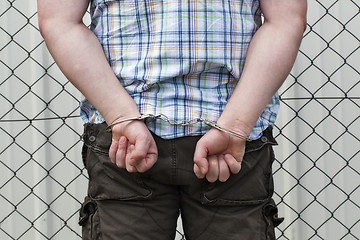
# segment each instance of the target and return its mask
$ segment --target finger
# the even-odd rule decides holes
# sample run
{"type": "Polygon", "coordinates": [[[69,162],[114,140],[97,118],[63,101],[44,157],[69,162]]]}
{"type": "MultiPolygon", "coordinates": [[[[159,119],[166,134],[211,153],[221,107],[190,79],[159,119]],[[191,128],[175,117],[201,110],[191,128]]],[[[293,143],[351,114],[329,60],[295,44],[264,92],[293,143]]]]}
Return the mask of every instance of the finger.
{"type": "Polygon", "coordinates": [[[147,139],[138,139],[138,141],[137,139],[133,148],[132,146],[131,153],[131,157],[129,161],[129,164],[135,167],[142,161],[145,159],[149,150],[150,145],[150,141],[147,139]]]}
{"type": "Polygon", "coordinates": [[[128,144],[130,145],[128,146],[126,155],[125,160],[125,166],[128,172],[137,172],[137,170],[135,166],[137,165],[132,165],[134,162],[132,158],[131,157],[132,152],[134,151],[135,147],[136,146],[132,145],[128,144]],[[131,162],[132,164],[130,164],[131,162]]]}
{"type": "Polygon", "coordinates": [[[141,138],[136,141],[134,152],[133,151],[132,156],[134,159],[138,159],[141,160],[145,158],[149,150],[150,146],[151,140],[146,137],[142,138],[141,138]]]}
{"type": "Polygon", "coordinates": [[[212,183],[219,179],[219,164],[218,157],[215,155],[213,155],[208,157],[209,166],[208,173],[206,175],[206,179],[210,182],[212,183]]]}
{"type": "Polygon", "coordinates": [[[112,139],[112,141],[111,145],[109,149],[109,157],[111,161],[111,162],[115,164],[116,162],[116,153],[118,148],[119,142],[116,140],[112,139]]]}
{"type": "Polygon", "coordinates": [[[197,178],[202,179],[205,177],[205,174],[203,174],[197,164],[194,164],[194,172],[197,177],[197,178]]]}
{"type": "Polygon", "coordinates": [[[143,160],[138,163],[139,164],[135,166],[137,172],[138,172],[142,173],[148,170],[150,168],[148,168],[146,163],[146,159],[143,160]]]}
{"type": "Polygon", "coordinates": [[[208,164],[207,156],[208,152],[205,146],[198,142],[198,143],[196,146],[195,152],[194,155],[194,163],[195,163],[194,167],[194,171],[197,177],[201,179],[207,174],[209,165],[208,164]]]}
{"type": "Polygon", "coordinates": [[[158,151],[156,143],[152,136],[150,136],[150,137],[147,148],[147,152],[145,158],[139,162],[139,163],[136,167],[138,172],[144,172],[148,170],[153,167],[153,166],[156,162],[158,157],[158,151]]]}
{"type": "Polygon", "coordinates": [[[126,164],[126,170],[130,173],[136,173],[137,171],[136,167],[134,167],[128,164],[126,164]]]}
{"type": "Polygon", "coordinates": [[[137,172],[141,172],[142,173],[150,169],[152,166],[153,165],[149,164],[148,159],[145,158],[139,162],[135,167],[136,167],[137,172]]]}
{"type": "Polygon", "coordinates": [[[231,172],[231,173],[235,174],[239,173],[239,172],[241,168],[241,161],[239,162],[230,154],[226,154],[224,158],[231,172]]]}
{"type": "Polygon", "coordinates": [[[125,136],[123,136],[119,139],[118,148],[116,154],[116,165],[120,168],[125,168],[126,166],[125,161],[127,146],[128,142],[125,136]]]}
{"type": "Polygon", "coordinates": [[[154,165],[157,160],[157,153],[148,153],[146,157],[137,164],[139,165],[136,165],[136,168],[138,172],[144,172],[150,169],[154,165]]]}
{"type": "Polygon", "coordinates": [[[219,161],[219,180],[220,182],[224,182],[227,181],[230,176],[230,171],[228,165],[225,160],[224,157],[224,155],[220,155],[218,159],[219,161]]]}

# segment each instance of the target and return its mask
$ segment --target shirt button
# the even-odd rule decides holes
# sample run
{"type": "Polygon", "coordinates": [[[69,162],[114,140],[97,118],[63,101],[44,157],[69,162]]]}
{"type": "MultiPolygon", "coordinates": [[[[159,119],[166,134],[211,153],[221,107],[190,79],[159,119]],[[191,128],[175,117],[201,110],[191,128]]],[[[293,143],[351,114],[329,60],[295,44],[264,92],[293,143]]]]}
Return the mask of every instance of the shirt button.
{"type": "Polygon", "coordinates": [[[89,139],[90,142],[94,142],[96,139],[96,137],[94,136],[90,136],[89,139]]]}
{"type": "Polygon", "coordinates": [[[265,143],[266,142],[268,142],[268,138],[266,136],[262,136],[261,139],[261,141],[265,143]]]}

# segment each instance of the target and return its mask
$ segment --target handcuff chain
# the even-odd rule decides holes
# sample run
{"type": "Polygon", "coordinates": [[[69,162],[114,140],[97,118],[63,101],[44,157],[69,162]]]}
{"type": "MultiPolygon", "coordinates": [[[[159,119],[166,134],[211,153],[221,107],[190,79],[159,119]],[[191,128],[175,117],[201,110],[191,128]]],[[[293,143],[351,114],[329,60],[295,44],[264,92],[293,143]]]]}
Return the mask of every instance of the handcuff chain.
{"type": "Polygon", "coordinates": [[[171,125],[188,126],[193,125],[199,122],[203,122],[204,120],[200,118],[197,118],[189,120],[175,121],[177,120],[169,119],[167,116],[163,114],[158,114],[160,115],[154,115],[154,118],[160,119],[170,124],[171,125]]]}
{"type": "Polygon", "coordinates": [[[218,125],[216,122],[205,119],[200,118],[196,118],[189,120],[175,121],[177,120],[169,119],[166,115],[162,114],[156,114],[158,115],[150,114],[141,114],[140,116],[121,119],[116,120],[113,122],[108,126],[107,125],[106,131],[110,132],[112,126],[128,121],[137,120],[144,120],[149,118],[153,120],[155,119],[159,119],[172,125],[187,126],[191,126],[195,124],[200,122],[204,122],[207,125],[234,136],[247,141],[252,141],[252,139],[247,136],[244,136],[233,131],[224,128],[218,125]]]}

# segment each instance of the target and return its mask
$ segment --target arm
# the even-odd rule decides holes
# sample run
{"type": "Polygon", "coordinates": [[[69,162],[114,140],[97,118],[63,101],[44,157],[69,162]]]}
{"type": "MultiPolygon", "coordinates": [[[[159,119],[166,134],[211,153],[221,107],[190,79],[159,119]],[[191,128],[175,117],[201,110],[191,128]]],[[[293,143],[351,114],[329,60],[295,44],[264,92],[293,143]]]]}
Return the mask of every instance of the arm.
{"type": "MultiPolygon", "coordinates": [[[[306,27],[307,0],[260,0],[260,6],[264,16],[264,23],[255,34],[250,44],[247,55],[245,64],[241,78],[233,94],[218,121],[220,125],[246,136],[250,134],[257,120],[274,94],[280,87],[290,72],[295,60],[302,39],[302,35],[306,27]]],[[[206,177],[211,183],[217,180],[224,181],[230,176],[230,172],[237,173],[240,171],[242,158],[245,150],[245,141],[228,135],[217,130],[212,129],[200,140],[195,151],[194,162],[194,171],[199,178],[206,177]],[[224,144],[219,146],[219,142],[224,144]]]]}
{"type": "MultiPolygon", "coordinates": [[[[109,65],[105,56],[101,45],[94,34],[83,24],[82,19],[89,5],[89,0],[63,0],[59,1],[47,0],[38,0],[38,14],[40,31],[45,40],[48,48],[59,67],[72,84],[74,84],[95,107],[102,115],[108,124],[112,122],[117,118],[122,118],[138,116],[139,112],[136,104],[120,83],[109,65]]],[[[116,125],[112,128],[113,136],[113,142],[110,148],[109,153],[111,160],[120,167],[125,167],[130,171],[144,171],[151,167],[155,162],[157,157],[157,151],[155,143],[145,124],[139,121],[116,125]]]]}

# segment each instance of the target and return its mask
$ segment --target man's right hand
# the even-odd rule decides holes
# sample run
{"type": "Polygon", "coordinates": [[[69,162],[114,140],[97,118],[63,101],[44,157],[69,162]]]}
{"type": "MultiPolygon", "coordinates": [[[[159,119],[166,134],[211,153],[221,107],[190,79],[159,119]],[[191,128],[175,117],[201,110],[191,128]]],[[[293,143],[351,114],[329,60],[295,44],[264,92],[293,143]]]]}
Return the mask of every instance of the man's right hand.
{"type": "Polygon", "coordinates": [[[214,182],[218,180],[221,182],[227,181],[230,176],[230,173],[234,174],[238,174],[241,169],[241,165],[245,151],[246,141],[230,135],[227,133],[222,132],[216,129],[212,129],[204,135],[197,143],[194,156],[194,171],[196,176],[200,179],[205,177],[210,182],[214,182]]]}
{"type": "Polygon", "coordinates": [[[157,161],[158,153],[156,144],[150,132],[146,126],[142,121],[135,120],[130,122],[125,122],[112,126],[112,143],[109,150],[109,156],[112,162],[120,168],[125,168],[129,172],[144,172],[150,169],[155,163],[157,161]]]}

